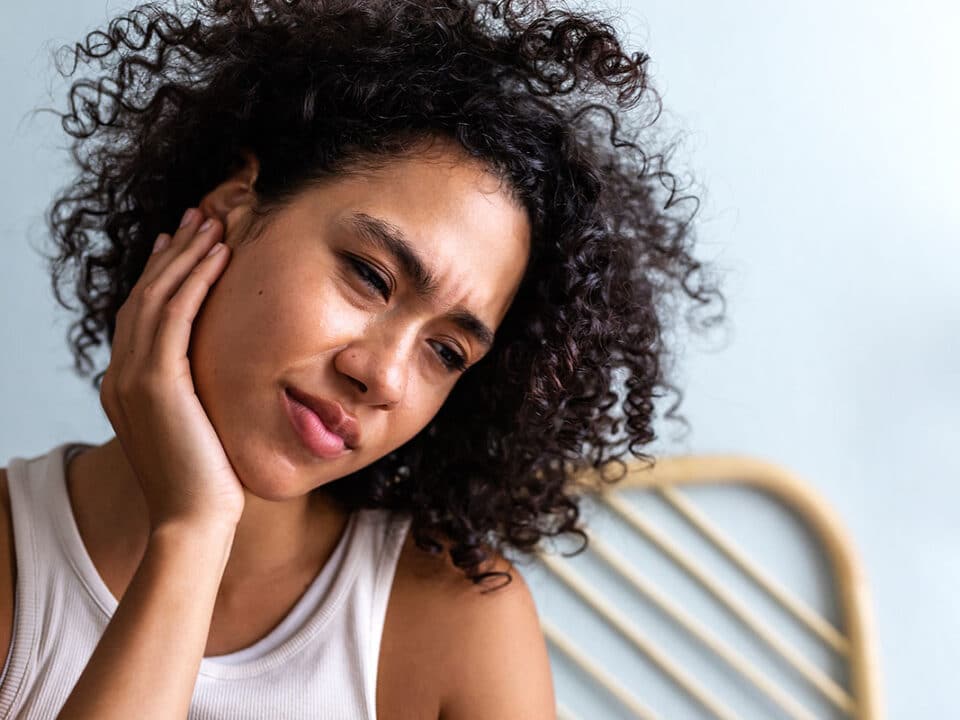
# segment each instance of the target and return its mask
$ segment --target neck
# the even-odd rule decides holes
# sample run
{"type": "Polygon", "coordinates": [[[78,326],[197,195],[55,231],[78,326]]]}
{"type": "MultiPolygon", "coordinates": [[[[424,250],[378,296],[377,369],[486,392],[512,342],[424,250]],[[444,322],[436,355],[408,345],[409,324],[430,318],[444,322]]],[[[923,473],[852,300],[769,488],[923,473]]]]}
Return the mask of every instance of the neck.
{"type": "MultiPolygon", "coordinates": [[[[321,491],[282,501],[265,500],[246,491],[245,508],[238,525],[221,585],[221,593],[242,593],[246,587],[263,587],[264,582],[277,581],[284,577],[314,575],[331,555],[347,523],[348,513],[327,495],[321,491]]],[[[113,438],[107,442],[80,453],[70,463],[67,474],[70,496],[81,532],[110,533],[111,537],[100,539],[138,549],[136,557],[141,557],[149,537],[149,522],[147,508],[140,486],[117,439],[113,438]]]]}

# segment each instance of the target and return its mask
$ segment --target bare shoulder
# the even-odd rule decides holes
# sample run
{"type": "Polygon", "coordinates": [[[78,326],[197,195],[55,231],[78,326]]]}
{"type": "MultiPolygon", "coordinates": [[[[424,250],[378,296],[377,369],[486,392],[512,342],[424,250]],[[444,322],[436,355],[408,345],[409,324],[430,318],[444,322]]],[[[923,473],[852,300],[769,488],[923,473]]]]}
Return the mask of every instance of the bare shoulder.
{"type": "Polygon", "coordinates": [[[13,531],[6,469],[0,469],[0,668],[7,654],[12,636],[12,629],[14,617],[15,565],[13,531]]]}
{"type": "MultiPolygon", "coordinates": [[[[388,667],[402,668],[403,686],[410,693],[412,673],[419,676],[417,693],[422,711],[408,717],[465,720],[506,716],[523,720],[552,720],[555,716],[554,692],[546,647],[532,595],[522,575],[507,559],[498,555],[481,568],[486,572],[508,572],[512,580],[506,584],[505,576],[496,576],[479,585],[471,582],[446,554],[438,558],[418,549],[409,535],[399,560],[385,626],[381,658],[388,667]],[[421,672],[410,673],[411,666],[421,672]]],[[[388,712],[378,717],[392,718],[388,712]]]]}

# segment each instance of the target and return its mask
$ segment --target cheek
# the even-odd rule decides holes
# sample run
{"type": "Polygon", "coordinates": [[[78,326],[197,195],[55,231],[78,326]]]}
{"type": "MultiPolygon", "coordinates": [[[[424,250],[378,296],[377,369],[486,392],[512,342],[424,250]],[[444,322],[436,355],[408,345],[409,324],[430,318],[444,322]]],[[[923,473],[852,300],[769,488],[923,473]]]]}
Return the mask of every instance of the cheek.
{"type": "Polygon", "coordinates": [[[302,268],[288,268],[257,272],[225,288],[224,301],[218,314],[232,330],[229,337],[222,338],[225,346],[229,346],[246,357],[306,355],[325,350],[340,339],[362,329],[368,317],[346,301],[337,285],[338,281],[327,269],[308,273],[302,268]]]}
{"type": "Polygon", "coordinates": [[[262,329],[262,338],[268,339],[274,351],[284,353],[288,351],[309,354],[324,350],[362,322],[362,318],[343,303],[337,293],[330,288],[299,289],[293,286],[284,288],[275,288],[270,295],[266,290],[258,299],[260,305],[256,308],[253,322],[262,329]]]}

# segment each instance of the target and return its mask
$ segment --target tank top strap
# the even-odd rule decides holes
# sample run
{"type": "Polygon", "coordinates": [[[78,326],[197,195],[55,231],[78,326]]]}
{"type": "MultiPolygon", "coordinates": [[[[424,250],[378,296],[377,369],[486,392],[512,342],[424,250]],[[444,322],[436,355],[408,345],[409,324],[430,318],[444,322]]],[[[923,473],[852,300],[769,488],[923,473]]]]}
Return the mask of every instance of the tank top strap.
{"type": "Polygon", "coordinates": [[[64,466],[68,452],[79,450],[84,446],[66,442],[41,455],[26,458],[16,457],[9,460],[7,471],[11,517],[15,550],[16,576],[12,636],[6,664],[0,679],[0,717],[15,704],[27,679],[34,673],[38,646],[44,631],[43,620],[48,614],[47,604],[56,601],[57,595],[51,591],[75,578],[69,567],[60,529],[64,514],[70,514],[69,498],[64,481],[64,466]]]}
{"type": "Polygon", "coordinates": [[[382,634],[391,591],[400,555],[411,524],[411,516],[404,514],[393,514],[387,510],[366,510],[368,524],[376,530],[371,532],[371,554],[376,560],[363,566],[357,584],[357,610],[353,617],[357,620],[356,634],[359,644],[360,665],[363,669],[363,677],[356,679],[362,687],[368,718],[376,718],[376,687],[382,634]]]}

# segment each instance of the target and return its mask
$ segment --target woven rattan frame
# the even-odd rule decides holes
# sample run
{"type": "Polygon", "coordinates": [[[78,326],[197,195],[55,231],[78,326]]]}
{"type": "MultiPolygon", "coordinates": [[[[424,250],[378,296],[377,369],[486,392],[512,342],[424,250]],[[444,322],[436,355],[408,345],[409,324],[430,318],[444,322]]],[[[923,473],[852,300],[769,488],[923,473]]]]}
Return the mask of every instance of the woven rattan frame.
{"type": "MultiPolygon", "coordinates": [[[[883,716],[871,607],[863,568],[841,521],[827,503],[798,476],[775,464],[750,457],[731,455],[659,457],[652,468],[636,463],[627,466],[627,476],[598,495],[605,505],[697,581],[761,640],[782,657],[809,685],[843,714],[856,720],[881,720],[883,716]],[[801,602],[759,568],[697,508],[684,496],[683,488],[700,485],[742,486],[765,492],[794,512],[815,536],[826,554],[839,604],[842,632],[801,602]],[[781,639],[777,631],[762,622],[728,590],[620,497],[621,490],[639,488],[658,493],[689,525],[710,542],[758,586],[848,663],[849,689],[843,688],[781,639]]],[[[809,720],[816,717],[797,701],[648,582],[587,528],[591,549],[614,571],[723,662],[727,663],[790,718],[809,720]]],[[[703,708],[709,716],[727,720],[735,715],[640,633],[623,614],[577,576],[568,561],[543,552],[541,562],[703,708]]],[[[541,624],[549,642],[641,719],[657,717],[633,693],[582,652],[559,629],[544,619],[541,624]]],[[[559,706],[558,717],[572,719],[572,712],[559,706]]]]}

